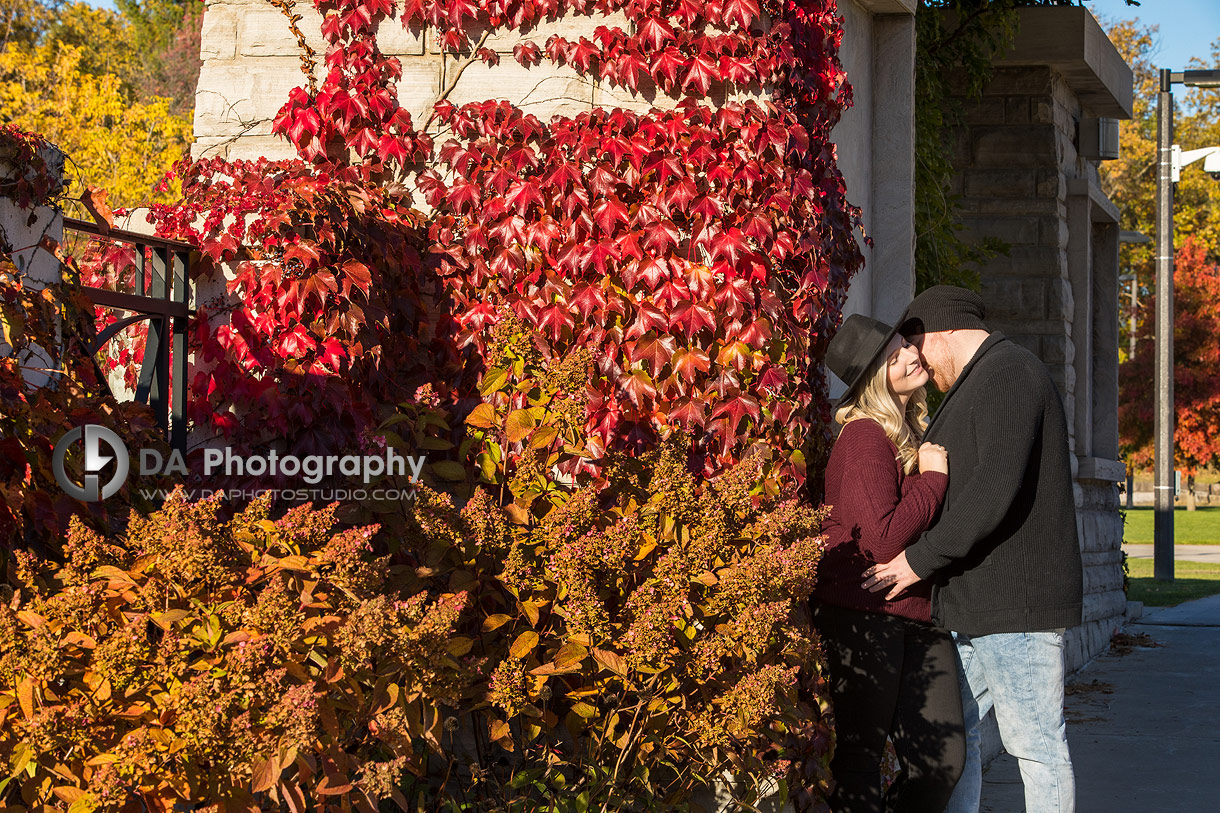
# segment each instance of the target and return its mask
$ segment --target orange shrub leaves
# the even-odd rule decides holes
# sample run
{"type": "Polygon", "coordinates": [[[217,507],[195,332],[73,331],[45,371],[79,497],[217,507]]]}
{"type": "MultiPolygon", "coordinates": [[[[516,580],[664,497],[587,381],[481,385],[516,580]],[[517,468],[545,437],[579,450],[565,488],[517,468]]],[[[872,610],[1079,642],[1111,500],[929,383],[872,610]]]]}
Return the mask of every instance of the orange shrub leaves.
{"type": "Polygon", "coordinates": [[[445,705],[455,704],[479,672],[479,659],[451,657],[447,644],[467,605],[465,593],[399,595],[386,587],[386,560],[371,557],[372,526],[335,532],[333,509],[296,508],[278,521],[269,520],[266,501],[256,501],[232,520],[221,521],[216,500],[187,503],[180,490],[154,515],[132,519],[125,547],[113,545],[75,520],[70,527],[63,566],[18,553],[17,583],[0,607],[0,751],[13,755],[10,774],[0,785],[20,784],[20,799],[29,807],[67,802],[76,810],[115,810],[138,798],[150,809],[167,810],[177,803],[247,809],[269,799],[302,811],[307,798],[320,810],[346,803],[367,811],[394,795],[403,772],[424,774],[427,747],[439,750],[445,705]]]}

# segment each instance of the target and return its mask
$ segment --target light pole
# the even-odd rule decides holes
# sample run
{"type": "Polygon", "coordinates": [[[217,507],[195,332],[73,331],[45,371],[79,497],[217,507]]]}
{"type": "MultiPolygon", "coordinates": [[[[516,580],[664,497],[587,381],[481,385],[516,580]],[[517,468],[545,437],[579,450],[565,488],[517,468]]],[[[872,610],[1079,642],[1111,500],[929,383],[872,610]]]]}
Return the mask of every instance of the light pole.
{"type": "Polygon", "coordinates": [[[1156,394],[1154,460],[1155,493],[1154,550],[1154,579],[1161,581],[1172,581],[1174,576],[1173,489],[1174,454],[1173,363],[1173,188],[1173,84],[1206,87],[1220,87],[1220,70],[1190,70],[1177,72],[1162,68],[1157,104],[1158,156],[1156,239],[1155,390],[1156,394]]]}

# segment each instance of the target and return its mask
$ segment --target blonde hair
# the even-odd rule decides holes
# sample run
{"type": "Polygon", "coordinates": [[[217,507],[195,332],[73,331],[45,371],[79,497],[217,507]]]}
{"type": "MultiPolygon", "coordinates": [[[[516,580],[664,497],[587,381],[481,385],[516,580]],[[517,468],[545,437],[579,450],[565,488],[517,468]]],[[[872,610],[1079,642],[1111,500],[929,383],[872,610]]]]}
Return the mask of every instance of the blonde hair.
{"type": "Polygon", "coordinates": [[[911,394],[904,412],[888,385],[887,358],[881,357],[865,380],[835,412],[834,420],[844,426],[852,420],[870,419],[879,424],[898,450],[897,460],[902,464],[905,473],[910,474],[916,469],[918,461],[918,449],[927,425],[928,413],[926,398],[926,390],[923,386],[911,394]]]}

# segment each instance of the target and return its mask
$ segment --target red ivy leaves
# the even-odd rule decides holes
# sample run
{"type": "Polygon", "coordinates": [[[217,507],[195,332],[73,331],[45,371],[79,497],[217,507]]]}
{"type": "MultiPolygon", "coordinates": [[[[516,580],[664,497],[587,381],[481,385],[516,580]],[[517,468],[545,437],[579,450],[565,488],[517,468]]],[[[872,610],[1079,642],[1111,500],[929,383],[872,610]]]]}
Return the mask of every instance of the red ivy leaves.
{"type": "MultiPolygon", "coordinates": [[[[453,289],[465,330],[459,342],[484,350],[486,299],[501,302],[538,327],[558,357],[581,345],[597,347],[606,390],[591,403],[590,425],[608,445],[647,438],[677,424],[700,430],[711,471],[730,461],[754,438],[771,437],[783,448],[796,448],[805,424],[788,409],[770,408],[779,399],[808,403],[808,345],[813,309],[803,304],[834,302],[830,279],[813,273],[827,251],[810,239],[803,255],[776,234],[815,229],[826,202],[796,194],[814,183],[808,167],[791,165],[788,141],[777,136],[801,127],[792,113],[751,103],[712,109],[688,102],[668,112],[592,111],[542,127],[522,112],[491,102],[450,110],[447,120],[456,135],[439,150],[443,165],[457,177],[447,185],[436,172],[426,175],[420,187],[439,214],[433,257],[453,289]],[[527,143],[541,161],[518,166],[504,196],[473,207],[471,190],[492,187],[506,158],[527,143]],[[480,322],[476,325],[462,317],[468,307],[480,322]],[[477,270],[491,265],[490,277],[477,270]]],[[[850,262],[855,248],[837,240],[836,247],[850,262]]]]}
{"type": "MultiPolygon", "coordinates": [[[[11,124],[0,125],[0,150],[4,155],[6,170],[0,181],[0,194],[14,202],[18,208],[26,209],[49,204],[65,187],[59,169],[49,165],[48,161],[54,164],[56,149],[40,135],[23,131],[11,124]]],[[[34,213],[29,216],[33,223],[34,213]]]]}
{"type": "MultiPolygon", "coordinates": [[[[331,453],[360,449],[366,434],[396,404],[411,398],[416,388],[429,383],[442,395],[461,380],[456,352],[445,337],[450,328],[437,306],[442,294],[440,282],[422,271],[421,221],[404,200],[342,168],[320,173],[299,162],[226,162],[214,159],[183,167],[184,199],[178,205],[155,207],[150,218],[163,234],[193,241],[209,256],[227,256],[221,246],[240,245],[245,256],[224,288],[228,302],[212,299],[198,313],[192,336],[197,361],[187,413],[198,427],[224,435],[236,447],[249,447],[272,438],[290,438],[298,453],[331,453]]],[[[205,267],[198,282],[201,292],[214,291],[219,274],[205,267]]]]}
{"type": "Polygon", "coordinates": [[[414,130],[410,114],[398,105],[395,81],[401,77],[400,62],[381,53],[376,42],[377,25],[395,12],[395,0],[316,0],[315,4],[323,15],[321,31],[329,45],[325,61],[329,73],[315,94],[304,88],[295,88],[273,122],[272,131],[289,139],[303,159],[321,166],[346,157],[342,155],[349,149],[356,154],[365,179],[391,165],[406,166],[427,159],[431,149],[430,137],[414,130]]]}
{"type": "MultiPolygon", "coordinates": [[[[183,206],[157,213],[166,233],[195,236],[206,255],[225,262],[247,253],[230,288],[242,307],[206,331],[211,368],[196,414],[225,430],[239,401],[258,404],[267,425],[290,433],[303,420],[324,436],[368,419],[373,401],[400,386],[402,376],[447,381],[428,365],[453,365],[453,343],[486,354],[488,330],[505,308],[535,326],[553,358],[586,346],[595,352],[599,374],[590,384],[588,424],[606,446],[648,443],[674,426],[692,428],[709,474],[732,462],[749,446],[762,441],[790,456],[790,473],[803,474],[798,450],[808,441],[809,407],[818,393],[816,422],[828,420],[817,359],[836,323],[849,276],[861,262],[851,234],[857,217],[834,163],[828,135],[850,97],[836,54],[840,33],[833,3],[742,0],[407,0],[397,10],[403,26],[432,28],[444,51],[471,53],[470,31],[483,26],[521,30],[566,13],[623,12],[630,29],[601,25],[588,37],[518,43],[511,56],[527,69],[547,58],[609,84],[685,97],[675,110],[597,110],[544,122],[506,101],[434,106],[445,140],[434,146],[397,104],[398,62],[378,51],[376,29],[396,12],[392,0],[317,0],[328,42],[327,73],[316,94],[295,89],[273,125],[311,165],[196,166],[183,206]],[[416,186],[436,212],[426,224],[372,182],[390,165],[419,170],[416,186]],[[398,370],[404,300],[417,305],[436,358],[398,370]],[[426,265],[441,276],[453,306],[452,316],[436,315],[418,252],[427,244],[426,265]],[[710,104],[708,100],[766,88],[770,101],[710,104]],[[301,374],[323,380],[321,401],[297,387],[301,374]],[[283,388],[301,396],[287,405],[273,395],[283,388]]],[[[493,63],[500,56],[484,47],[474,56],[493,63]]]]}

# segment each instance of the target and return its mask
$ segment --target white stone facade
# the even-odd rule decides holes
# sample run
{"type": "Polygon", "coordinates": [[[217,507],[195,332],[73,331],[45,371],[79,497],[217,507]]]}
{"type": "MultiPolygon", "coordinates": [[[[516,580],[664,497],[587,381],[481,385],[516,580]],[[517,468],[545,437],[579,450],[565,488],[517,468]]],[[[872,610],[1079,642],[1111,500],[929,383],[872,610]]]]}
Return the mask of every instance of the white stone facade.
{"type": "MultiPolygon", "coordinates": [[[[478,60],[463,66],[466,60],[442,53],[432,32],[407,30],[395,19],[383,20],[378,33],[378,45],[385,54],[399,58],[403,74],[397,85],[398,99],[417,125],[425,121],[444,89],[449,89],[448,100],[457,105],[490,99],[507,99],[544,121],[554,114],[573,115],[599,104],[644,110],[672,107],[679,101],[641,86],[641,93],[632,93],[579,74],[570,67],[553,65],[547,60],[526,69],[512,57],[513,48],[522,41],[533,41],[541,48],[551,35],[592,37],[597,25],[629,28],[627,17],[619,13],[611,15],[568,16],[540,23],[526,32],[504,31],[489,35],[484,45],[500,54],[500,63],[492,67],[478,60]]],[[[193,156],[292,158],[296,154],[290,143],[270,133],[272,121],[293,88],[307,85],[300,61],[301,50],[285,16],[262,0],[211,0],[206,4],[201,45],[202,68],[196,98],[193,156]]],[[[308,0],[299,0],[294,11],[302,17],[297,26],[316,55],[315,77],[324,77],[326,44],[320,33],[321,18],[308,0]]]]}
{"type": "Polygon", "coordinates": [[[864,226],[872,240],[871,247],[858,235],[865,263],[852,282],[844,314],[861,313],[886,321],[896,320],[914,295],[914,118],[915,0],[862,0],[838,3],[845,23],[840,57],[852,89],[854,105],[846,111],[832,135],[850,201],[861,208],[864,226]]]}

